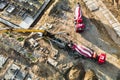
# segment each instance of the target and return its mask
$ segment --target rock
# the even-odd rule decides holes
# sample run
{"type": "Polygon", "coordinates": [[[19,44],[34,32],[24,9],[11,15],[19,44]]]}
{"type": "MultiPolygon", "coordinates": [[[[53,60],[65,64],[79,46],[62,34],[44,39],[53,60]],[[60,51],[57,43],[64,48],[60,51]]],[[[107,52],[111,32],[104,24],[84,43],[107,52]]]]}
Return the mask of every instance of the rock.
{"type": "Polygon", "coordinates": [[[88,71],[87,69],[84,80],[98,80],[98,78],[93,70],[89,69],[88,71]]]}
{"type": "Polygon", "coordinates": [[[70,70],[68,74],[68,80],[82,80],[83,79],[85,75],[85,71],[83,67],[82,63],[78,63],[80,64],[73,66],[70,70]]]}

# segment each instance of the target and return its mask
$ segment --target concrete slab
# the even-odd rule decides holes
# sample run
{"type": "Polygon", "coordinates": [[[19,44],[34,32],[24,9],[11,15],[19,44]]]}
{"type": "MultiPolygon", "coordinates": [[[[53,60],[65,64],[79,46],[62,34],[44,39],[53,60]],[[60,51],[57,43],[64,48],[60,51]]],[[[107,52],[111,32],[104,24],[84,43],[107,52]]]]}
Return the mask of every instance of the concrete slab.
{"type": "Polygon", "coordinates": [[[94,3],[92,3],[92,4],[88,6],[89,10],[91,11],[95,11],[99,9],[99,7],[94,3]]]}
{"type": "Polygon", "coordinates": [[[107,19],[110,24],[116,23],[116,22],[112,16],[108,13],[105,13],[104,15],[106,19],[107,19]]]}
{"type": "Polygon", "coordinates": [[[107,20],[111,19],[110,18],[109,16],[111,16],[107,13],[104,14],[104,15],[107,20]]]}
{"type": "Polygon", "coordinates": [[[120,27],[115,27],[114,29],[119,37],[120,37],[120,27]]]}
{"type": "Polygon", "coordinates": [[[20,67],[15,64],[12,64],[11,66],[6,73],[4,77],[5,80],[14,80],[14,78],[20,69],[20,67]]]}
{"type": "Polygon", "coordinates": [[[83,0],[83,2],[94,1],[92,0],[83,0]]]}
{"type": "Polygon", "coordinates": [[[0,10],[2,10],[7,6],[7,2],[0,2],[0,10]]]}
{"type": "Polygon", "coordinates": [[[34,20],[31,16],[27,16],[19,25],[21,28],[28,29],[34,21],[34,20]]]}
{"type": "Polygon", "coordinates": [[[117,32],[117,34],[120,38],[120,32],[117,32]]]}
{"type": "Polygon", "coordinates": [[[116,30],[114,31],[120,31],[120,27],[116,27],[112,29],[116,30]]]}
{"type": "Polygon", "coordinates": [[[24,79],[27,74],[25,71],[21,70],[17,73],[17,74],[15,78],[15,80],[24,80],[24,79]]]}
{"type": "Polygon", "coordinates": [[[87,6],[88,6],[94,3],[93,0],[90,0],[85,3],[87,6]]]}
{"type": "Polygon", "coordinates": [[[102,12],[103,14],[107,14],[109,11],[110,10],[103,9],[102,12]]]}
{"type": "Polygon", "coordinates": [[[118,22],[118,21],[113,14],[109,11],[108,13],[109,13],[114,20],[114,21],[118,22]]]}
{"type": "Polygon", "coordinates": [[[58,63],[58,62],[52,59],[53,58],[48,58],[47,62],[53,66],[56,67],[58,63]]]}
{"type": "Polygon", "coordinates": [[[101,7],[99,7],[99,11],[103,12],[104,10],[105,12],[105,9],[101,7]]]}
{"type": "Polygon", "coordinates": [[[13,28],[21,28],[17,25],[12,23],[7,20],[4,19],[0,17],[0,22],[12,27],[13,28]]]}
{"type": "Polygon", "coordinates": [[[114,19],[110,19],[109,22],[111,24],[116,23],[116,21],[114,19]]]}
{"type": "Polygon", "coordinates": [[[118,27],[120,27],[120,24],[118,23],[113,23],[112,26],[113,28],[118,27]]]}
{"type": "Polygon", "coordinates": [[[0,68],[2,68],[4,64],[7,60],[7,58],[2,55],[0,55],[0,68]]]}

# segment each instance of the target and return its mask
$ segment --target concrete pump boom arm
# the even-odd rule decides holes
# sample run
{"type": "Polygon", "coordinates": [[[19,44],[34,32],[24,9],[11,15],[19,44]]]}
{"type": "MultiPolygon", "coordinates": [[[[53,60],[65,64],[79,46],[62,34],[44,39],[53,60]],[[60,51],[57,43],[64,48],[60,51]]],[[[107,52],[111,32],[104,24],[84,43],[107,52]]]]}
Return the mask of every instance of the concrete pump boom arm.
{"type": "Polygon", "coordinates": [[[0,33],[11,32],[38,32],[45,33],[47,31],[43,30],[31,29],[2,29],[4,30],[0,30],[0,33]]]}

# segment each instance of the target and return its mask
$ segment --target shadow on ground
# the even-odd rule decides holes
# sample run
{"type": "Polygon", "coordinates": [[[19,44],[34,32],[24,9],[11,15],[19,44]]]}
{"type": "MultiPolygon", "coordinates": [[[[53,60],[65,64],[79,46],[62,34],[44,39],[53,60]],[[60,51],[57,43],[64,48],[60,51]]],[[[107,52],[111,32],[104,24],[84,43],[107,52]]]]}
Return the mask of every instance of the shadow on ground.
{"type": "MultiPolygon", "coordinates": [[[[92,43],[94,45],[95,45],[101,49],[107,52],[108,53],[113,54],[117,54],[119,53],[119,49],[120,49],[117,45],[111,38],[106,30],[104,26],[109,26],[103,23],[100,23],[102,22],[93,18],[89,19],[85,17],[84,18],[84,22],[86,26],[86,30],[82,33],[80,33],[82,36],[84,38],[88,41],[92,43]]],[[[118,56],[120,55],[116,55],[118,56]]]]}
{"type": "MultiPolygon", "coordinates": [[[[119,74],[120,76],[119,72],[120,74],[120,69],[114,65],[106,61],[105,64],[101,64],[101,65],[94,61],[90,59],[78,57],[76,60],[76,55],[75,57],[74,53],[70,52],[72,53],[68,54],[67,55],[66,51],[64,55],[67,56],[69,56],[69,59],[71,56],[71,60],[68,60],[67,62],[67,58],[62,58],[64,59],[59,61],[62,62],[63,66],[65,64],[67,64],[71,62],[75,63],[73,64],[75,65],[79,63],[80,62],[82,62],[84,67],[87,69],[93,69],[96,73],[96,74],[100,80],[106,80],[110,79],[115,80],[119,80],[119,74]],[[71,55],[72,54],[74,55],[71,55]]],[[[68,73],[71,68],[71,67],[65,72],[64,76],[66,79],[67,80],[67,78],[66,78],[68,73]]],[[[61,50],[60,51],[61,53],[61,50]]]]}
{"type": "Polygon", "coordinates": [[[63,19],[66,18],[66,16],[65,12],[72,12],[72,11],[69,5],[69,3],[70,5],[69,0],[60,0],[60,2],[59,0],[50,12],[49,15],[54,16],[52,17],[63,18],[63,19]]]}
{"type": "Polygon", "coordinates": [[[48,2],[48,5],[46,7],[37,18],[31,26],[30,28],[33,28],[38,22],[41,18],[45,12],[54,2],[54,0],[51,0],[49,4],[48,2]]]}
{"type": "Polygon", "coordinates": [[[112,80],[116,80],[117,76],[118,76],[118,72],[120,69],[114,65],[108,62],[107,62],[104,64],[100,65],[89,60],[85,60],[83,64],[85,65],[83,66],[86,66],[88,68],[93,69],[96,73],[100,80],[106,80],[111,79],[112,80]]]}
{"type": "MultiPolygon", "coordinates": [[[[84,32],[80,33],[84,39],[90,42],[94,45],[108,53],[110,53],[112,56],[113,54],[117,55],[118,59],[120,55],[120,54],[118,54],[120,49],[119,48],[114,42],[108,34],[105,28],[103,27],[105,26],[109,26],[103,23],[100,23],[102,22],[93,18],[89,19],[85,17],[84,18],[84,22],[86,26],[86,30],[84,32]]],[[[117,76],[119,76],[118,72],[120,69],[113,64],[112,64],[108,62],[104,63],[106,64],[100,65],[99,65],[93,62],[88,61],[90,60],[85,60],[85,62],[83,64],[88,67],[91,68],[93,68],[101,79],[102,80],[108,80],[106,79],[110,78],[114,80],[118,79],[117,78],[117,76]]]]}

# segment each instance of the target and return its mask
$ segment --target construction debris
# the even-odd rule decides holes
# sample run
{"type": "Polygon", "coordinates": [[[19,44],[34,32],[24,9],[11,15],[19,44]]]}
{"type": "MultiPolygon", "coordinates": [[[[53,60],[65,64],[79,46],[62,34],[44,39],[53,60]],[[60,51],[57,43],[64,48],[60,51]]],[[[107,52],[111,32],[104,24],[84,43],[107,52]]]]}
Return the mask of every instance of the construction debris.
{"type": "Polygon", "coordinates": [[[30,46],[35,48],[35,47],[39,45],[38,42],[36,42],[33,38],[29,39],[30,45],[30,46]]]}
{"type": "Polygon", "coordinates": [[[70,63],[60,64],[59,65],[58,64],[57,69],[59,69],[59,71],[63,74],[65,74],[73,65],[73,63],[72,62],[68,62],[70,63]]]}
{"type": "Polygon", "coordinates": [[[53,66],[56,67],[58,64],[59,63],[51,58],[48,58],[47,62],[53,66]]]}
{"type": "Polygon", "coordinates": [[[45,23],[41,28],[40,26],[40,30],[46,30],[54,28],[53,27],[53,25],[48,23],[45,23]]]}
{"type": "Polygon", "coordinates": [[[4,68],[3,67],[6,62],[8,58],[1,55],[0,56],[0,68],[4,68]]]}

